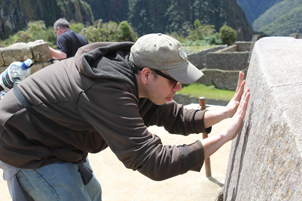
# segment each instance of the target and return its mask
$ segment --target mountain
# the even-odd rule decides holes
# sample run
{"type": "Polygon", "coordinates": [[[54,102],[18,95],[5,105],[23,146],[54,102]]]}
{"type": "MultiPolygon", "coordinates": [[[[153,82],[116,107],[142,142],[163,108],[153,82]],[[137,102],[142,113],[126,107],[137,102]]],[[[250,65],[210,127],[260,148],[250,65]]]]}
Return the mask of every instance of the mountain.
{"type": "Polygon", "coordinates": [[[246,14],[247,19],[251,25],[252,23],[270,8],[277,3],[281,2],[283,0],[237,0],[237,2],[242,8],[246,14]]]}
{"type": "Polygon", "coordinates": [[[253,33],[252,27],[247,20],[244,12],[235,0],[189,0],[185,1],[181,0],[130,0],[126,1],[110,0],[85,0],[91,7],[95,19],[103,19],[104,22],[111,21],[119,22],[125,20],[127,20],[139,35],[155,32],[170,33],[175,32],[182,34],[186,32],[188,28],[192,28],[195,20],[199,19],[202,24],[208,24],[215,25],[215,29],[218,31],[225,24],[238,31],[238,40],[251,40],[253,33]]]}
{"type": "Polygon", "coordinates": [[[103,22],[113,21],[119,23],[124,20],[128,21],[136,32],[140,35],[157,32],[168,33],[176,32],[183,35],[187,32],[189,28],[193,28],[195,19],[198,19],[203,24],[215,25],[216,32],[225,24],[238,31],[238,40],[251,40],[253,33],[252,27],[247,20],[244,12],[235,0],[189,0],[185,1],[181,0],[130,0],[126,1],[116,0],[26,0],[0,0],[0,31],[0,39],[4,39],[20,30],[24,29],[29,21],[43,20],[47,27],[52,26],[55,21],[60,17],[64,17],[69,21],[73,20],[85,24],[93,24],[95,20],[102,19],[103,22]]]}
{"type": "Polygon", "coordinates": [[[265,35],[282,36],[288,36],[293,33],[302,33],[302,0],[249,0],[237,0],[238,3],[246,13],[247,18],[252,25],[254,30],[260,33],[264,33],[265,35]]]}
{"type": "Polygon", "coordinates": [[[269,9],[256,20],[253,22],[253,26],[256,30],[264,32],[267,34],[271,35],[288,36],[292,33],[301,33],[302,21],[302,0],[283,0],[273,6],[269,9]]]}
{"type": "MultiPolygon", "coordinates": [[[[302,7],[297,7],[299,8],[294,9],[278,18],[272,22],[268,24],[262,26],[259,30],[259,32],[263,32],[269,35],[276,36],[289,36],[293,33],[302,33],[302,7]]],[[[255,21],[255,23],[257,22],[259,21],[255,21]]]]}
{"type": "Polygon", "coordinates": [[[83,24],[87,23],[94,24],[94,19],[89,5],[81,0],[68,0],[70,1],[62,0],[21,0],[0,0],[0,39],[4,39],[13,34],[25,28],[29,21],[34,21],[43,20],[46,26],[53,26],[53,24],[59,17],[64,17],[68,20],[74,20],[83,24]]]}

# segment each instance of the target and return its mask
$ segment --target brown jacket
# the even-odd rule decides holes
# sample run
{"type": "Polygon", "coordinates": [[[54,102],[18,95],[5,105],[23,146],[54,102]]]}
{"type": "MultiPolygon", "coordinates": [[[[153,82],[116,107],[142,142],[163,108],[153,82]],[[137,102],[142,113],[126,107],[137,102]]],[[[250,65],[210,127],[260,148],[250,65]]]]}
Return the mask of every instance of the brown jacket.
{"type": "Polygon", "coordinates": [[[138,99],[137,85],[134,73],[128,63],[129,50],[133,43],[124,42],[122,43],[94,43],[80,48],[75,57],[64,60],[46,67],[25,79],[18,86],[25,98],[37,112],[54,121],[63,127],[53,125],[43,121],[27,111],[16,98],[11,89],[0,102],[0,160],[18,168],[35,168],[57,162],[72,162],[85,161],[88,153],[98,152],[109,146],[119,159],[128,168],[139,171],[153,180],[163,180],[179,174],[183,174],[189,170],[200,171],[204,160],[203,146],[199,140],[189,145],[175,146],[163,145],[159,137],[149,132],[147,127],[151,125],[163,126],[170,133],[186,135],[193,133],[210,132],[211,128],[205,129],[203,121],[204,111],[184,109],[182,105],[172,101],[160,106],[155,105],[147,99],[138,99]]]}

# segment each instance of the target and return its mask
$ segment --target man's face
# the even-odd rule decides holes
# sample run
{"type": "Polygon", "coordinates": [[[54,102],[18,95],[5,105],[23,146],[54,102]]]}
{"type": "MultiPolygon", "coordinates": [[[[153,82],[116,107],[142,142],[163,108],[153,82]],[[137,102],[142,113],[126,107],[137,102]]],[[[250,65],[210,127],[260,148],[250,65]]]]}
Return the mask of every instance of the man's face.
{"type": "Polygon", "coordinates": [[[171,79],[166,78],[160,75],[153,71],[152,70],[153,76],[153,77],[148,84],[147,89],[147,98],[155,104],[160,105],[164,104],[167,102],[172,100],[174,96],[176,91],[180,91],[182,88],[181,83],[180,83],[176,81],[164,72],[160,71],[171,78],[171,79]],[[173,79],[174,81],[171,80],[173,79]]]}
{"type": "Polygon", "coordinates": [[[66,31],[64,30],[63,30],[59,27],[55,28],[54,29],[55,34],[57,37],[66,31]]]}

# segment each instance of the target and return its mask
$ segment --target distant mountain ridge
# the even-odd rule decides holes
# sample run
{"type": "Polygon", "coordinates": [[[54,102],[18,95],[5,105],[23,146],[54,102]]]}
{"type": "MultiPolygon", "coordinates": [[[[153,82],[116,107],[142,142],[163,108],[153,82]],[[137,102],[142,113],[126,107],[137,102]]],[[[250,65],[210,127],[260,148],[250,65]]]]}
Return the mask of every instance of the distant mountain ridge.
{"type": "Polygon", "coordinates": [[[285,0],[281,2],[274,5],[256,20],[253,22],[253,26],[256,30],[264,32],[269,35],[284,36],[288,36],[292,33],[302,33],[302,0],[285,0]]]}
{"type": "Polygon", "coordinates": [[[259,32],[263,32],[268,35],[279,36],[288,36],[293,33],[302,33],[302,0],[268,0],[264,1],[260,0],[237,0],[238,3],[243,9],[246,13],[247,17],[252,25],[254,30],[259,32]],[[253,8],[255,17],[253,18],[252,14],[250,13],[253,5],[256,5],[263,10],[253,8]],[[263,9],[267,9],[264,13],[263,9]]]}
{"type": "Polygon", "coordinates": [[[249,22],[251,24],[270,8],[274,5],[283,0],[237,0],[237,2],[242,8],[246,14],[247,19],[249,22]]]}

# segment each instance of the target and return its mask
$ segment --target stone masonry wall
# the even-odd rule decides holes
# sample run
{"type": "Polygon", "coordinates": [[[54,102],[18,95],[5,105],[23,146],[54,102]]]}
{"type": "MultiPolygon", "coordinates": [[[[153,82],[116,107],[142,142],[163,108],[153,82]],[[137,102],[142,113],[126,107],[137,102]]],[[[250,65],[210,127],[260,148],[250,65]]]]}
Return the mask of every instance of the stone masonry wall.
{"type": "Polygon", "coordinates": [[[206,68],[209,69],[231,70],[239,70],[246,69],[248,65],[249,54],[250,52],[251,42],[236,42],[235,44],[224,49],[215,52],[211,52],[207,54],[206,59],[206,68]]]}
{"type": "Polygon", "coordinates": [[[50,59],[49,51],[47,42],[42,43],[38,43],[30,42],[28,43],[15,43],[9,46],[4,48],[0,48],[0,73],[4,71],[12,62],[17,61],[24,61],[29,58],[33,60],[33,64],[31,68],[31,74],[41,69],[42,68],[51,64],[52,63],[47,61],[50,59]]]}
{"type": "Polygon", "coordinates": [[[253,50],[247,75],[247,79],[246,87],[250,88],[251,95],[245,118],[241,129],[237,136],[232,142],[225,182],[224,197],[224,201],[261,200],[279,200],[286,201],[301,200],[302,196],[302,123],[302,83],[301,78],[302,74],[302,70],[301,66],[302,62],[302,40],[289,37],[265,37],[256,42],[253,50]]]}
{"type": "Polygon", "coordinates": [[[188,55],[188,60],[199,69],[202,69],[206,67],[206,58],[207,54],[211,52],[215,52],[220,50],[226,48],[226,45],[222,45],[209,49],[204,50],[197,53],[189,54],[188,55]]]}
{"type": "Polygon", "coordinates": [[[213,84],[216,88],[230,90],[236,90],[238,80],[238,76],[240,71],[244,72],[246,76],[247,69],[239,70],[230,70],[210,69],[203,69],[202,71],[204,74],[197,82],[208,86],[213,84]]]}

